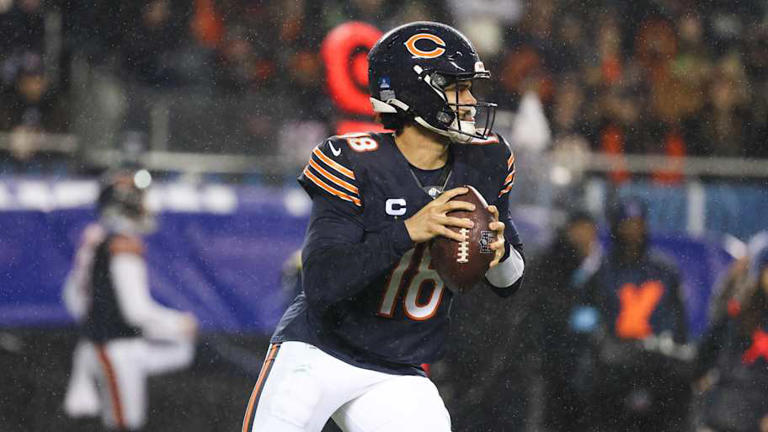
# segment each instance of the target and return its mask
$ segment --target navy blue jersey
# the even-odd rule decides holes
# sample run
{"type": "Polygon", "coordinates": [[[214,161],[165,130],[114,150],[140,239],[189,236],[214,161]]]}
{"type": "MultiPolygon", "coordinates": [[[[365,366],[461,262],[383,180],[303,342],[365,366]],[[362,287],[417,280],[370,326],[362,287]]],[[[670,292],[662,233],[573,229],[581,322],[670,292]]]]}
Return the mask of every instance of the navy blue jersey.
{"type": "MultiPolygon", "coordinates": [[[[294,301],[279,324],[272,341],[298,340],[312,344],[345,361],[363,367],[393,373],[407,374],[420,373],[419,364],[435,362],[441,355],[447,334],[453,296],[431,265],[427,244],[414,245],[407,232],[404,222],[432,200],[428,185],[420,184],[413,169],[395,144],[393,135],[372,133],[333,137],[316,147],[299,181],[313,199],[313,210],[303,250],[303,291],[294,301]]],[[[447,175],[420,175],[446,181],[445,190],[464,185],[473,185],[488,202],[497,206],[507,227],[505,236],[509,244],[520,245],[516,231],[508,215],[508,194],[514,180],[514,157],[506,142],[500,137],[494,136],[487,141],[471,145],[451,145],[447,175]]],[[[512,294],[515,286],[497,291],[500,295],[512,294]]]]}
{"type": "Polygon", "coordinates": [[[638,262],[624,263],[612,254],[606,256],[587,288],[588,303],[593,304],[600,311],[605,323],[614,335],[622,339],[641,339],[647,336],[670,332],[677,343],[684,343],[687,338],[687,327],[678,272],[668,259],[658,254],[647,253],[638,262]]]}

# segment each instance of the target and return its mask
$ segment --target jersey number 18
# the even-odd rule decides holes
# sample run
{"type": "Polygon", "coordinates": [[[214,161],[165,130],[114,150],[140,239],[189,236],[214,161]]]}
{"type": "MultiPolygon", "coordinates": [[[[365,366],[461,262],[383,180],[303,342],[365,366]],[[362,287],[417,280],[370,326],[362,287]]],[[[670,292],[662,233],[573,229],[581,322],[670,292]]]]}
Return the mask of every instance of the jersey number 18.
{"type": "Polygon", "coordinates": [[[444,291],[444,283],[437,273],[435,269],[431,267],[431,259],[427,245],[421,244],[405,253],[387,280],[381,303],[377,315],[387,318],[393,317],[399,293],[405,288],[406,292],[403,302],[404,313],[410,319],[422,321],[433,317],[440,305],[444,291]],[[422,289],[429,289],[433,289],[427,301],[423,303],[419,301],[422,296],[422,289]]]}

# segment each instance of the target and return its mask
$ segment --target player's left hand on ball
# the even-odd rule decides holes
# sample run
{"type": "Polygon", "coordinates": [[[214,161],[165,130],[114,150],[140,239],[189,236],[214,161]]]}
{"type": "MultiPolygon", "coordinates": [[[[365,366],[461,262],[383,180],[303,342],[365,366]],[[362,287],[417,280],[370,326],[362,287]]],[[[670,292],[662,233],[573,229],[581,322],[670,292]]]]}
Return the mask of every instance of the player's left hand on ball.
{"type": "Polygon", "coordinates": [[[498,210],[494,205],[490,205],[488,208],[492,215],[494,220],[489,225],[489,229],[496,233],[496,240],[490,244],[490,248],[494,251],[495,255],[494,259],[490,264],[490,268],[491,268],[497,265],[503,257],[505,252],[505,239],[504,234],[505,224],[499,221],[499,214],[498,210]]]}

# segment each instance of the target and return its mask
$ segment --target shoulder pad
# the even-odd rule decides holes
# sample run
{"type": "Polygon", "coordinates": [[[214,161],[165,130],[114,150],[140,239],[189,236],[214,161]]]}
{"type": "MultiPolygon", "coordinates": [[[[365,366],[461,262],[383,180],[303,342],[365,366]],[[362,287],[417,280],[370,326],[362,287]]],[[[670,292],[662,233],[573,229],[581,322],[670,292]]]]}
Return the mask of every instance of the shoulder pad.
{"type": "Polygon", "coordinates": [[[343,137],[331,137],[314,148],[307,165],[299,178],[299,182],[310,195],[320,192],[351,203],[360,208],[362,204],[353,165],[349,157],[349,148],[343,137]]]}
{"type": "Polygon", "coordinates": [[[499,157],[508,157],[511,152],[510,145],[504,137],[495,132],[491,132],[487,138],[483,140],[483,139],[474,138],[469,144],[464,144],[466,145],[481,149],[484,152],[490,156],[499,157]]]}

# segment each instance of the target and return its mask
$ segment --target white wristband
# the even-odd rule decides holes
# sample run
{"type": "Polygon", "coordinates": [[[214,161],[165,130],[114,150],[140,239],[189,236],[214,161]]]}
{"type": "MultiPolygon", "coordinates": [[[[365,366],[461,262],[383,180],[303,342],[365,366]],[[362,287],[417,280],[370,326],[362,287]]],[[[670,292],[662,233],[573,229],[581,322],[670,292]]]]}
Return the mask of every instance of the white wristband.
{"type": "Polygon", "coordinates": [[[524,262],[522,257],[520,254],[514,247],[510,246],[510,253],[508,258],[486,272],[486,278],[491,285],[498,288],[504,288],[512,285],[519,280],[523,273],[524,269],[524,262]]]}

